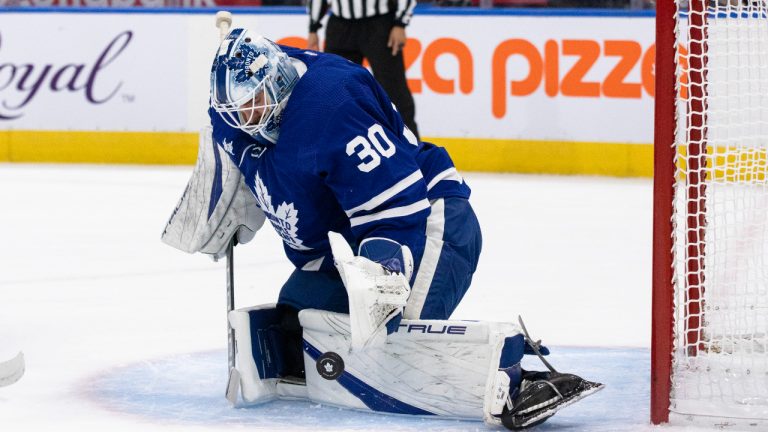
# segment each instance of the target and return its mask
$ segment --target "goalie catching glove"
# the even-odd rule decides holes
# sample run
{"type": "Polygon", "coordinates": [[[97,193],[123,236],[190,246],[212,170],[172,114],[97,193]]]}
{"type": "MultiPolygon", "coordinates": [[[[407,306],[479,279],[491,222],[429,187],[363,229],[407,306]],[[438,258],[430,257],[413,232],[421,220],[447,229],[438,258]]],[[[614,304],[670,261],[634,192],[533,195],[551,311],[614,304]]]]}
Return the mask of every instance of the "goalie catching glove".
{"type": "Polygon", "coordinates": [[[201,132],[200,137],[197,161],[190,179],[182,196],[167,223],[161,237],[163,242],[173,247],[189,253],[199,252],[210,255],[216,260],[224,256],[230,240],[234,237],[237,243],[244,244],[251,240],[264,223],[265,215],[257,206],[255,198],[244,182],[241,173],[223,149],[215,143],[212,137],[212,130],[209,126],[201,132]]]}
{"type": "Polygon", "coordinates": [[[396,328],[410,294],[408,279],[413,267],[411,254],[408,248],[388,239],[376,238],[367,239],[360,244],[360,256],[355,256],[351,248],[342,235],[329,231],[329,239],[335,263],[348,294],[351,338],[351,349],[355,350],[382,344],[386,338],[388,323],[391,331],[396,328]],[[378,260],[369,259],[366,255],[378,260]]]}

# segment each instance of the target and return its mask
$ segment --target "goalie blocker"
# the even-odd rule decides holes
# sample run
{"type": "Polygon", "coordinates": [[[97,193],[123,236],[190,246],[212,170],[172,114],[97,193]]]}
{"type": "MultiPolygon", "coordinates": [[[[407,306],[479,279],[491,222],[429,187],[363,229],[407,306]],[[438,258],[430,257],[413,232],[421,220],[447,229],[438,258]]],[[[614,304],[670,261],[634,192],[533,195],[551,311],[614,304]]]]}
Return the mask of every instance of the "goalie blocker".
{"type": "Polygon", "coordinates": [[[533,354],[536,350],[548,355],[546,348],[531,344],[516,324],[449,320],[402,320],[397,330],[386,337],[386,343],[370,346],[362,350],[352,350],[349,315],[309,309],[300,312],[305,379],[293,375],[296,365],[286,364],[291,344],[284,340],[283,316],[274,304],[230,311],[229,320],[235,332],[237,350],[236,359],[242,397],[244,404],[256,404],[279,398],[302,399],[340,407],[386,413],[484,421],[494,425],[503,425],[511,429],[521,429],[541,423],[560,409],[601,389],[603,384],[589,382],[574,375],[552,372],[531,372],[522,370],[520,362],[524,354],[533,354]]]}

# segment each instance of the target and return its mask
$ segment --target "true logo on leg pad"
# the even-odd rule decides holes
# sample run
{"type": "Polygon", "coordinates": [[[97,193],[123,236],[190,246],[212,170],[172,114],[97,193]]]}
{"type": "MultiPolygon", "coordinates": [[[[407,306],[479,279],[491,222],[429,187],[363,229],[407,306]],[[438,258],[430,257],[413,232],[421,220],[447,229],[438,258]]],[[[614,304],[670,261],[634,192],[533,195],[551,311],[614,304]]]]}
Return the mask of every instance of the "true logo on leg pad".
{"type": "Polygon", "coordinates": [[[336,352],[326,352],[319,357],[316,363],[316,368],[319,374],[324,378],[328,380],[335,380],[344,372],[344,363],[341,357],[336,352]]]}

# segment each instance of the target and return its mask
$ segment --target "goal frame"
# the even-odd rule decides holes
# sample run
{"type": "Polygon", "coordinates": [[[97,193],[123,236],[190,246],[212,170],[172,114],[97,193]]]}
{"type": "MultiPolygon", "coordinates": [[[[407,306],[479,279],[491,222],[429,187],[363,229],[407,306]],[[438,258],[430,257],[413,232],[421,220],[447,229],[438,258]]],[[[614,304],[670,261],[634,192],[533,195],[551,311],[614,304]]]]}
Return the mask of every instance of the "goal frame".
{"type": "MultiPolygon", "coordinates": [[[[674,276],[674,209],[677,151],[676,147],[678,84],[677,70],[679,12],[676,0],[658,0],[656,15],[656,50],[654,152],[653,264],[651,379],[651,422],[657,424],[669,422],[669,417],[674,341],[674,276]]],[[[687,299],[684,324],[686,344],[689,348],[687,355],[695,356],[701,335],[700,324],[703,318],[703,310],[700,297],[703,290],[704,254],[703,250],[706,200],[705,175],[701,168],[706,167],[706,89],[707,35],[706,30],[707,0],[689,0],[688,51],[689,76],[687,86],[688,94],[686,135],[688,174],[685,178],[688,201],[685,220],[687,236],[685,252],[688,277],[683,281],[687,299]]]]}
{"type": "Polygon", "coordinates": [[[658,0],[656,14],[656,50],[654,128],[654,198],[653,219],[652,294],[651,389],[650,414],[652,424],[668,423],[671,385],[671,366],[673,358],[674,312],[673,229],[675,172],[674,159],[675,155],[676,109],[676,31],[677,7],[674,0],[658,0]]]}

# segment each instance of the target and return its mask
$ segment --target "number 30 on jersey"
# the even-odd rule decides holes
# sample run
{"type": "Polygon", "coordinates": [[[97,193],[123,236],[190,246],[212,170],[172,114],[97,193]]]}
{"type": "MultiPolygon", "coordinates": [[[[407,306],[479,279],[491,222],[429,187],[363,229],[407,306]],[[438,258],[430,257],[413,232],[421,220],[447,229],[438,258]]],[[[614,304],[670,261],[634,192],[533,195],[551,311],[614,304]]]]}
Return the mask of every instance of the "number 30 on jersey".
{"type": "Polygon", "coordinates": [[[355,154],[362,162],[356,166],[361,172],[370,172],[381,164],[381,157],[389,158],[395,154],[396,148],[387,136],[383,128],[380,124],[375,124],[368,128],[367,137],[359,135],[346,144],[346,152],[348,156],[355,154]]]}

